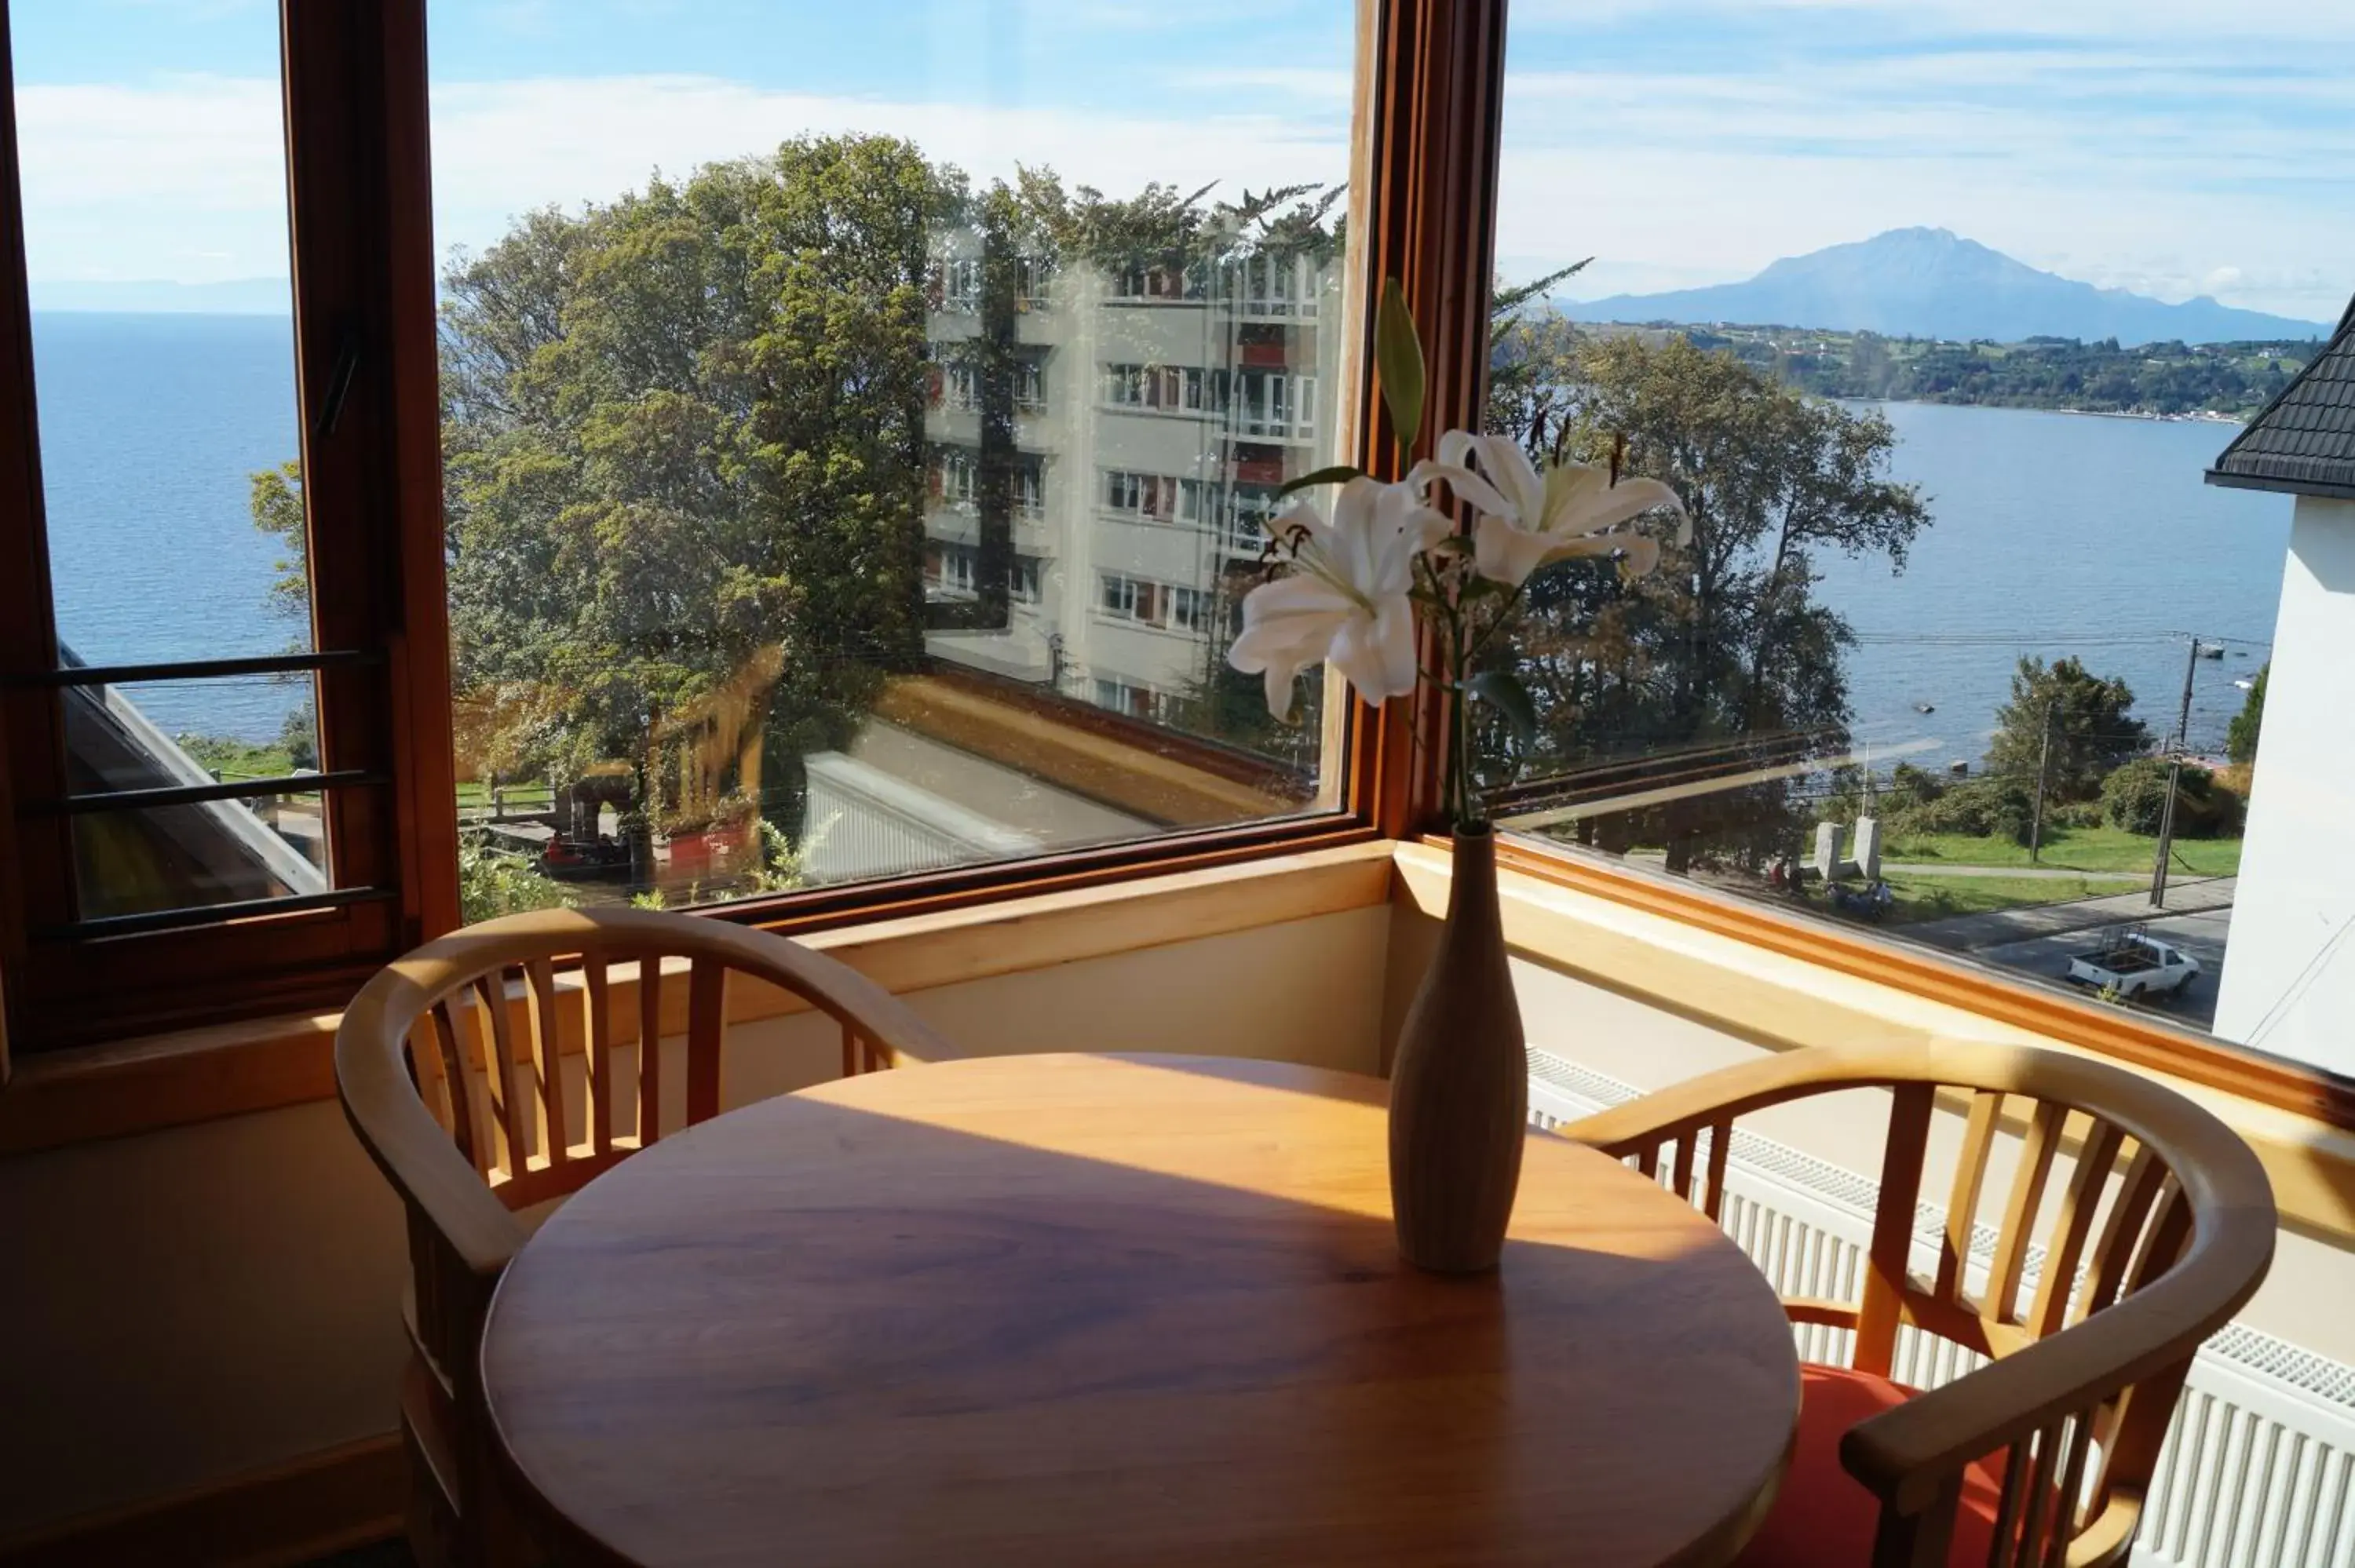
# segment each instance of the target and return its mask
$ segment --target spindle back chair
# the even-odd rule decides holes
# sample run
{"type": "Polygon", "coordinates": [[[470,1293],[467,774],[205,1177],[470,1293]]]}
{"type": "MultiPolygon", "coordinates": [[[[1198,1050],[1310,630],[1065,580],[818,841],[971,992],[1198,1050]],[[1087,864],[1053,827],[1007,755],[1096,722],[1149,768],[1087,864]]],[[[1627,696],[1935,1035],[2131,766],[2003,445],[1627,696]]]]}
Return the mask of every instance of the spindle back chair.
{"type": "Polygon", "coordinates": [[[1889,1378],[1901,1324],[1939,1336],[1991,1359],[1986,1365],[1851,1426],[1838,1444],[1839,1464],[1880,1500],[1873,1568],[1949,1563],[1966,1468],[2000,1456],[2002,1468],[1987,1555],[1990,1568],[2038,1565],[2098,1568],[2125,1561],[2180,1387],[2198,1348],[2254,1295],[2270,1266],[2277,1223],[2269,1181],[2251,1149],[2213,1115],[2158,1082],[2104,1062],[2057,1052],[1969,1042],[1923,1046],[1840,1045],[1796,1050],[1703,1075],[1562,1127],[1561,1134],[1624,1159],[1720,1219],[1736,1119],[1770,1106],[1846,1089],[1888,1090],[1890,1116],[1870,1250],[1859,1301],[1785,1300],[1791,1320],[1851,1331],[1854,1372],[1889,1378]],[[1934,1118],[1941,1094],[1967,1096],[1958,1157],[1935,1236],[1917,1225],[1934,1118]],[[1992,1254],[1976,1268],[1972,1251],[1992,1157],[2008,1118],[2018,1129],[2017,1164],[2000,1206],[1992,1254]],[[2030,1255],[2047,1210],[2041,1262],[2030,1288],[2030,1255]],[[2051,1193],[2055,1169],[2066,1161],[2066,1185],[2051,1193]],[[1934,1245],[1934,1264],[1917,1271],[1915,1258],[1934,1245]]]}
{"type": "Polygon", "coordinates": [[[719,1113],[730,977],[749,977],[800,998],[840,1025],[844,1075],[954,1054],[911,1009],[844,964],[781,937],[709,919],[651,911],[600,908],[533,912],[489,920],[421,947],[377,974],[346,1011],[335,1047],[339,1094],[351,1126],[400,1196],[407,1213],[412,1285],[404,1310],[414,1352],[401,1388],[402,1427],[412,1464],[411,1543],[422,1562],[473,1563],[511,1560],[519,1550],[498,1510],[482,1420],[476,1359],[485,1314],[499,1277],[529,1232],[518,1213],[566,1195],[671,1130],[719,1113]],[[665,1073],[675,1039],[684,1054],[684,1075],[665,1073]]]}

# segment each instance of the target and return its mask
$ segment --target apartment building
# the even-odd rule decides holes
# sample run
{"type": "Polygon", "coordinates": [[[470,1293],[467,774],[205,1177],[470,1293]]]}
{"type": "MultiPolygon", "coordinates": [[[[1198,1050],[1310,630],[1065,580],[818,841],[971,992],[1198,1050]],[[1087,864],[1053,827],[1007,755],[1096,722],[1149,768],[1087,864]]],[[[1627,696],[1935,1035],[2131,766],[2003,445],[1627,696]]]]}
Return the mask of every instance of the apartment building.
{"type": "MultiPolygon", "coordinates": [[[[1012,553],[1003,621],[933,632],[934,655],[1138,718],[1167,722],[1222,659],[1285,481],[1333,461],[1333,390],[1337,385],[1339,266],[1306,255],[1260,253],[1198,266],[1105,269],[1077,261],[1018,263],[1011,371],[1015,464],[1010,524],[1012,553]]],[[[940,606],[977,601],[982,592],[984,507],[978,491],[986,387],[971,363],[984,328],[978,236],[962,235],[946,249],[937,276],[931,334],[936,366],[928,427],[933,467],[926,517],[928,598],[940,606]]]]}

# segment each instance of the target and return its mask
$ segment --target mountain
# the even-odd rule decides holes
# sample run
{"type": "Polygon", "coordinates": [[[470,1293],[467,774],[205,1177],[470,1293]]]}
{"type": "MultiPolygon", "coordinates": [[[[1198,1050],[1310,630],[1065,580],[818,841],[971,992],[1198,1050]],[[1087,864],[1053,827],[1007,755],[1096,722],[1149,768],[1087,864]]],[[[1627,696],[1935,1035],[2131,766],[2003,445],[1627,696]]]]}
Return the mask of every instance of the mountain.
{"type": "Polygon", "coordinates": [[[1964,341],[2013,342],[2041,335],[2135,344],[2178,340],[2197,343],[2328,337],[2328,325],[2225,306],[2209,296],[2176,304],[2047,273],[1945,229],[1913,228],[1775,261],[1748,281],[1646,295],[1620,295],[1587,302],[1555,302],[1568,317],[1588,322],[1770,324],[1964,341]]]}
{"type": "Polygon", "coordinates": [[[31,308],[37,312],[79,312],[166,313],[268,314],[292,319],[291,281],[283,278],[250,278],[197,284],[161,281],[33,281],[28,289],[31,308]]]}

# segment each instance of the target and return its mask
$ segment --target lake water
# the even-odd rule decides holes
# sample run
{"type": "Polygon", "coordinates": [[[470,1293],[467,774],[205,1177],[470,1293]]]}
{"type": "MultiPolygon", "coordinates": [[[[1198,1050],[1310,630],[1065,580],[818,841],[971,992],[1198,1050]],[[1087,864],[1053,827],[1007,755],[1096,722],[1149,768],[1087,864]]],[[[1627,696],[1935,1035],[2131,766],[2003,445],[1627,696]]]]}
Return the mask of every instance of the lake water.
{"type": "MultiPolygon", "coordinates": [[[[1890,759],[1904,752],[1928,764],[1980,755],[2019,655],[2079,654],[2096,673],[2126,678],[2154,732],[2172,729],[2185,664],[2185,633],[2230,643],[2226,659],[2199,663],[2191,729],[2194,744],[2216,750],[2243,695],[2231,682],[2254,675],[2272,633],[2291,514],[2287,498],[2204,486],[2200,476],[2233,433],[2225,424],[2153,421],[1900,403],[1884,408],[1902,438],[1896,474],[1923,487],[1934,514],[1901,577],[1874,562],[1825,560],[1818,594],[1843,611],[1859,636],[1848,663],[1859,738],[1890,759]]],[[[276,317],[41,314],[34,319],[43,459],[60,633],[90,663],[274,653],[304,635],[267,606],[276,549],[250,523],[250,475],[295,455],[297,436],[290,327],[276,317]]],[[[167,729],[270,738],[304,691],[290,683],[242,681],[139,687],[134,696],[167,729]]]]}
{"type": "Polygon", "coordinates": [[[2094,673],[2125,679],[2137,697],[2135,711],[2156,735],[2174,731],[2191,636],[2227,646],[2224,659],[2197,662],[2190,734],[2194,747],[2217,753],[2245,694],[2232,683],[2253,677],[2268,656],[2291,523],[2289,497],[2206,486],[2201,475],[2236,432],[2228,423],[2135,419],[1973,407],[1876,404],[1900,433],[1895,476],[1921,486],[1934,514],[1900,576],[1881,561],[1822,560],[1818,597],[1844,612],[1859,639],[1848,662],[1856,737],[1877,747],[1918,747],[1917,762],[1976,759],[1983,750],[2019,656],[2079,656],[2094,673]]]}
{"type": "MultiPolygon", "coordinates": [[[[266,316],[40,313],[33,319],[40,438],[56,613],[60,637],[88,664],[272,654],[308,642],[308,629],[273,611],[267,601],[278,549],[250,524],[250,477],[299,453],[291,323],[266,316]]],[[[166,732],[197,731],[268,740],[308,692],[302,682],[240,680],[141,685],[130,694],[166,732]]]]}

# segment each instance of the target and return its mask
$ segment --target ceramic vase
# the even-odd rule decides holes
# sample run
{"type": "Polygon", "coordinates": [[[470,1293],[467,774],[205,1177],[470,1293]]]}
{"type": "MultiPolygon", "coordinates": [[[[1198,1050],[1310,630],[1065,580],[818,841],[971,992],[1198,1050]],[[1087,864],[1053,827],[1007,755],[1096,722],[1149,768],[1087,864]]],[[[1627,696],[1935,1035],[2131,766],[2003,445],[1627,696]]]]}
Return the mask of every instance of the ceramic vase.
{"type": "Polygon", "coordinates": [[[1524,1035],[1508,965],[1497,898],[1493,831],[1486,826],[1457,831],[1447,916],[1437,949],[1403,1023],[1393,1059],[1389,1121],[1389,1162],[1397,1244],[1403,1258],[1423,1269],[1444,1274],[1478,1274],[1497,1266],[1518,1185],[1527,1129],[1528,1076],[1524,1035]]]}

